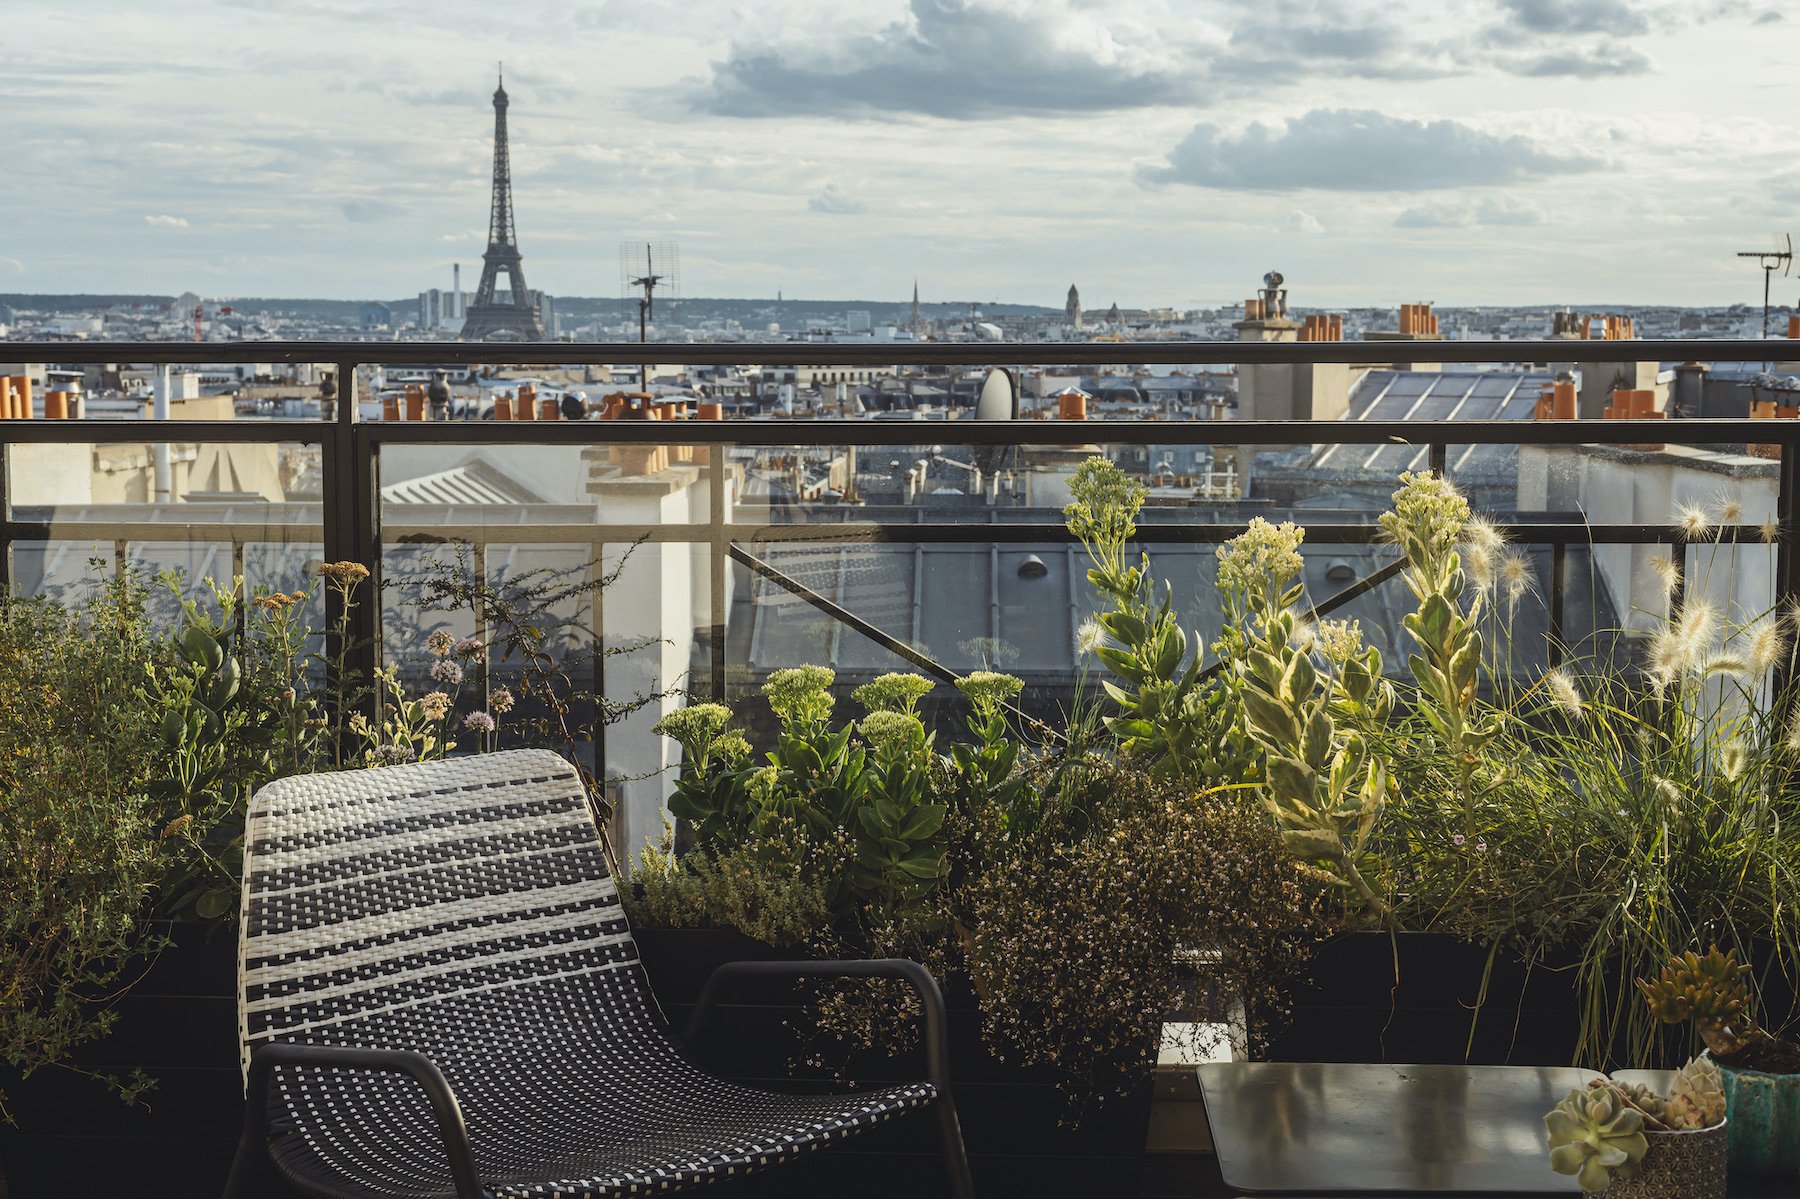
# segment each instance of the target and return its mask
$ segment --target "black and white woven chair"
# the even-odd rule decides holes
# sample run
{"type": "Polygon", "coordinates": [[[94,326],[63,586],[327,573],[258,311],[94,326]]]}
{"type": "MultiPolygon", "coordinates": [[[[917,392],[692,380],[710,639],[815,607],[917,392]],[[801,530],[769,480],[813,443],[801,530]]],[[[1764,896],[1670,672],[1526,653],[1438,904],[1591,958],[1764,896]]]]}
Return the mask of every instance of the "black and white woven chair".
{"type": "Polygon", "coordinates": [[[780,1094],[737,1085],[704,1073],[684,1056],[649,992],[580,782],[566,761],[546,751],[519,751],[430,763],[289,778],[258,791],[247,818],[240,958],[240,1032],[247,1074],[247,1116],[226,1199],[268,1195],[280,1180],[316,1196],[493,1199],[659,1195],[761,1170],[917,1109],[934,1108],[953,1195],[967,1199],[973,1191],[949,1086],[942,998],[931,975],[912,961],[733,963],[720,968],[704,986],[686,1034],[690,1046],[722,985],[751,974],[892,976],[910,982],[922,1000],[928,1061],[926,1081],[834,1095],[780,1094]]]}

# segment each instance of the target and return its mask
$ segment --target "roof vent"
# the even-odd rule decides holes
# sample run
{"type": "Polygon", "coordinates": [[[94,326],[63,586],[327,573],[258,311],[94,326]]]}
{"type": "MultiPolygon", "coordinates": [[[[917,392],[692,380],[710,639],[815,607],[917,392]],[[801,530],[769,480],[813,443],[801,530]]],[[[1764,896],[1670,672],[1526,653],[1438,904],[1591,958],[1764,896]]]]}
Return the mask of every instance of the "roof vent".
{"type": "Polygon", "coordinates": [[[1040,579],[1046,577],[1049,572],[1046,563],[1037,555],[1033,554],[1027,556],[1020,564],[1017,569],[1017,575],[1023,579],[1040,579]]]}

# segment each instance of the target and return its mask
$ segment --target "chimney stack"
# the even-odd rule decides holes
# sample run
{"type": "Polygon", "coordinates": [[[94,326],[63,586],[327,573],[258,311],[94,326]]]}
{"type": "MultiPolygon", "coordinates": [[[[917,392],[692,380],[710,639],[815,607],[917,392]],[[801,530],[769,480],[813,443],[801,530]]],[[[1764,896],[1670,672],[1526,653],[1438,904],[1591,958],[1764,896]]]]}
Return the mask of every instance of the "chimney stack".
{"type": "Polygon", "coordinates": [[[1343,341],[1343,319],[1341,315],[1333,314],[1308,314],[1297,338],[1302,342],[1343,341]]]}

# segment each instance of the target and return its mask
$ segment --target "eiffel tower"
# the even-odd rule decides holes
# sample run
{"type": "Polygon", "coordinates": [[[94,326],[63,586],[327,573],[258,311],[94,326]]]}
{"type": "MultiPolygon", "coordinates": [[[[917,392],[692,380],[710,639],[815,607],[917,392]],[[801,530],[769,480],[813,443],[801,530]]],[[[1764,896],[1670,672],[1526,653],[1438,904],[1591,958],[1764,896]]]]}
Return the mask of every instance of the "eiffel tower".
{"type": "Polygon", "coordinates": [[[491,217],[488,247],[484,254],[484,268],[473,302],[468,306],[460,335],[463,340],[501,339],[535,341],[544,338],[525,280],[515,236],[506,113],[509,102],[502,79],[493,97],[495,124],[491,217]],[[499,300],[498,279],[503,272],[508,280],[507,299],[499,300]]]}

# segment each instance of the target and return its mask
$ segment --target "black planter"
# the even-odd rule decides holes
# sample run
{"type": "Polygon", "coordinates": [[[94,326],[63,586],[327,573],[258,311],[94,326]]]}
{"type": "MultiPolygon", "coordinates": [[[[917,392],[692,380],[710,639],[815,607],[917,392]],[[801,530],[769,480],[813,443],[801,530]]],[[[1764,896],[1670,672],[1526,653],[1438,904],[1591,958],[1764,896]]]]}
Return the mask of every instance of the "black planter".
{"type": "MultiPolygon", "coordinates": [[[[1149,1069],[1131,1095],[1088,1106],[1078,1127],[1063,1126],[1067,1108],[1049,1073],[997,1061],[983,1045],[979,1004],[966,986],[945,986],[954,1094],[978,1191],[985,1199],[1135,1194],[1140,1183],[1153,1089],[1149,1069]]],[[[798,1066],[811,1035],[805,989],[785,983],[759,983],[724,997],[697,1056],[711,1069],[731,1078],[772,1089],[812,1089],[833,1085],[824,1071],[798,1066]]],[[[856,1193],[860,1199],[940,1193],[942,1187],[940,1159],[929,1122],[906,1119],[871,1132],[763,1183],[763,1194],[856,1193]]],[[[728,929],[634,929],[652,991],[677,1029],[683,1027],[702,982],[716,965],[733,959],[784,959],[801,955],[775,949],[728,929]]],[[[847,1063],[848,1076],[866,1084],[921,1077],[921,1062],[863,1055],[847,1063]]]]}
{"type": "Polygon", "coordinates": [[[81,1048],[75,1059],[81,1068],[124,1075],[140,1067],[157,1081],[136,1105],[127,1105],[94,1080],[65,1069],[40,1070],[26,1080],[0,1066],[0,1087],[6,1094],[18,1127],[0,1126],[0,1164],[11,1199],[113,1199],[124,1194],[145,1199],[202,1199],[222,1193],[242,1119],[242,1083],[235,1026],[236,938],[231,927],[209,932],[199,925],[175,925],[172,944],[149,966],[142,979],[117,1005],[118,1021],[113,1034],[81,1048]]]}
{"type": "Polygon", "coordinates": [[[1291,987],[1292,1019],[1272,1038],[1267,1057],[1280,1061],[1567,1065],[1575,1060],[1580,1021],[1574,970],[1562,961],[1530,968],[1503,949],[1491,957],[1487,947],[1440,933],[1345,933],[1323,944],[1307,976],[1291,987]]]}

